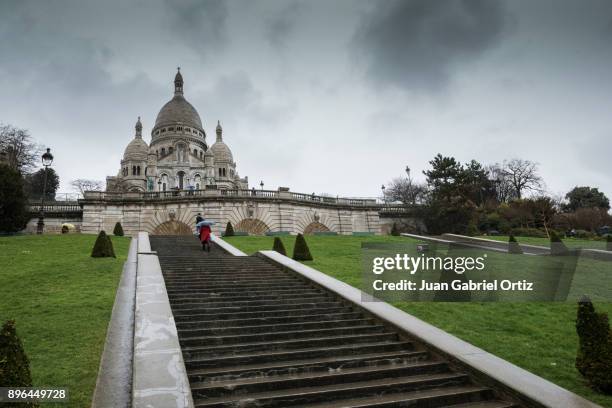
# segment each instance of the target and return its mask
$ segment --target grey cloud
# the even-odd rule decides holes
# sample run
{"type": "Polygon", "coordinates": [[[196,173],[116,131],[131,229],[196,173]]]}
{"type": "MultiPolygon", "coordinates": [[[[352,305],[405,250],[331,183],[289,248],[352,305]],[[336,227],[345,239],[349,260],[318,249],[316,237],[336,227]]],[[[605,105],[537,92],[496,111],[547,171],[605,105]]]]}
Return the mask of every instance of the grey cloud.
{"type": "Polygon", "coordinates": [[[288,3],[272,16],[267,19],[265,27],[265,37],[276,49],[285,49],[287,42],[287,38],[292,32],[299,17],[299,13],[302,7],[302,3],[299,1],[293,1],[288,3]]]}
{"type": "Polygon", "coordinates": [[[227,43],[228,37],[226,24],[228,15],[227,2],[220,0],[166,0],[164,4],[169,13],[170,18],[167,22],[168,29],[178,34],[188,45],[202,56],[206,56],[209,49],[212,48],[216,50],[220,49],[227,43]]]}
{"type": "Polygon", "coordinates": [[[396,0],[377,2],[375,9],[365,15],[364,19],[353,40],[354,56],[364,62],[367,76],[375,82],[388,85],[398,85],[409,90],[437,90],[442,88],[448,83],[451,69],[455,64],[477,56],[491,47],[500,39],[508,21],[508,16],[501,2],[481,0],[452,0],[446,1],[414,0],[396,0]]]}

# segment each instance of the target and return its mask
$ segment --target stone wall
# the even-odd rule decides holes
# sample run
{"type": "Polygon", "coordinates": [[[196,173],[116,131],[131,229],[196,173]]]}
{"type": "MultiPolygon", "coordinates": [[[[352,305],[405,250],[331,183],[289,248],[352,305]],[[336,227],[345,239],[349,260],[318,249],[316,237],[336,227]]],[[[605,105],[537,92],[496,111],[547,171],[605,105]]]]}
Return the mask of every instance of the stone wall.
{"type": "MultiPolygon", "coordinates": [[[[48,216],[44,218],[45,227],[44,228],[44,233],[56,234],[60,234],[61,230],[62,224],[66,223],[71,224],[75,226],[75,230],[71,230],[70,233],[76,233],[81,232],[82,226],[82,218],[78,217],[64,217],[56,218],[52,216],[48,216]]],[[[37,229],[38,217],[30,219],[25,228],[22,232],[27,233],[36,233],[37,229]]]]}
{"type": "Polygon", "coordinates": [[[312,204],[290,201],[276,200],[218,199],[168,202],[160,201],[115,202],[109,201],[87,201],[83,203],[83,212],[82,233],[96,233],[102,229],[112,231],[116,222],[121,222],[125,233],[130,236],[139,231],[154,233],[167,229],[159,226],[168,226],[167,222],[182,223],[194,230],[195,218],[198,213],[202,213],[205,218],[214,221],[213,233],[223,233],[228,220],[235,226],[239,224],[256,230],[246,232],[257,234],[268,232],[288,232],[292,234],[303,233],[312,223],[321,224],[331,231],[346,235],[358,232],[382,233],[378,212],[375,208],[342,206],[319,206],[312,204]]]}

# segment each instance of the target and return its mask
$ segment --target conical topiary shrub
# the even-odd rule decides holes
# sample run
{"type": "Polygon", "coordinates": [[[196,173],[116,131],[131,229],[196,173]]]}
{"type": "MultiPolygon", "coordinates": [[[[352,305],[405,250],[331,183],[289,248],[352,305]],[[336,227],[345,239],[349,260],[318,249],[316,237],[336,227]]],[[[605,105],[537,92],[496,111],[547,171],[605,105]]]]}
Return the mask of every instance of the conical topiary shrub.
{"type": "MultiPolygon", "coordinates": [[[[15,328],[15,322],[9,319],[2,327],[0,331],[0,384],[4,387],[32,387],[32,380],[29,366],[29,362],[15,328]]],[[[5,406],[26,407],[34,407],[38,405],[31,403],[15,403],[14,405],[8,404],[5,406]]]]}
{"type": "Polygon", "coordinates": [[[606,250],[608,251],[612,251],[612,234],[608,234],[606,240],[606,250]]]}
{"type": "Polygon", "coordinates": [[[480,232],[478,228],[474,222],[470,222],[467,227],[466,232],[467,235],[470,236],[476,236],[480,234],[480,232]]]}
{"type": "Polygon", "coordinates": [[[610,335],[610,329],[608,317],[605,313],[597,313],[592,303],[588,297],[585,296],[579,300],[576,324],[577,333],[579,337],[579,347],[576,360],[576,368],[587,380],[591,386],[596,390],[608,394],[612,393],[612,338],[610,335]]]}
{"type": "Polygon", "coordinates": [[[303,261],[308,261],[313,260],[311,253],[304,237],[302,234],[297,234],[294,247],[293,258],[294,260],[303,261]]]}
{"type": "Polygon", "coordinates": [[[399,227],[398,229],[397,223],[394,222],[391,229],[390,234],[393,236],[400,236],[399,227]]]}
{"type": "Polygon", "coordinates": [[[113,235],[118,236],[124,236],[124,232],[122,226],[120,222],[117,222],[115,225],[113,232],[113,235]]]}
{"type": "Polygon", "coordinates": [[[559,236],[555,231],[550,231],[550,243],[551,255],[566,255],[569,251],[567,247],[563,242],[559,236]]]}
{"type": "Polygon", "coordinates": [[[108,236],[106,235],[105,231],[101,230],[95,242],[92,252],[91,257],[115,257],[115,255],[113,247],[112,242],[108,236]]]}
{"type": "Polygon", "coordinates": [[[232,225],[231,222],[228,221],[224,234],[224,236],[234,236],[234,230],[232,225]]]}
{"type": "Polygon", "coordinates": [[[509,238],[508,249],[508,253],[513,254],[523,254],[522,248],[520,246],[513,234],[510,234],[509,238]]]}
{"type": "Polygon", "coordinates": [[[274,240],[273,246],[273,250],[281,254],[286,256],[286,250],[284,245],[280,237],[275,237],[274,240]]]}

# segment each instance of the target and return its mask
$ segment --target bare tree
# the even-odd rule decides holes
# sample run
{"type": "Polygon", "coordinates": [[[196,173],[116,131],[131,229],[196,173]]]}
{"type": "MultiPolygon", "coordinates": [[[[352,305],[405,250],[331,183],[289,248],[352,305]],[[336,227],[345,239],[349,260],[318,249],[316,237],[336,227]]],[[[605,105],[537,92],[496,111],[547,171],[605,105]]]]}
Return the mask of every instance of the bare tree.
{"type": "Polygon", "coordinates": [[[486,170],[489,178],[495,187],[496,197],[499,203],[508,202],[516,198],[516,193],[510,177],[505,171],[503,166],[496,162],[495,164],[486,166],[486,170]]]}
{"type": "Polygon", "coordinates": [[[95,180],[83,179],[77,179],[70,182],[71,186],[82,194],[86,191],[102,191],[104,184],[103,182],[95,180]]]}
{"type": "Polygon", "coordinates": [[[529,160],[517,159],[513,159],[508,161],[504,161],[503,167],[503,172],[506,176],[516,195],[516,198],[521,199],[525,191],[531,191],[540,193],[543,192],[544,186],[543,180],[538,173],[538,164],[529,160]]]}
{"type": "Polygon", "coordinates": [[[6,155],[6,161],[10,167],[24,174],[30,173],[37,167],[39,156],[43,148],[36,144],[33,140],[28,130],[17,128],[11,125],[0,124],[0,151],[6,155]]]}
{"type": "Polygon", "coordinates": [[[403,178],[401,177],[393,179],[388,185],[388,186],[384,188],[383,197],[385,201],[398,202],[398,201],[404,204],[413,205],[422,203],[426,200],[427,188],[425,184],[415,182],[410,175],[410,168],[406,166],[407,177],[403,178]]]}

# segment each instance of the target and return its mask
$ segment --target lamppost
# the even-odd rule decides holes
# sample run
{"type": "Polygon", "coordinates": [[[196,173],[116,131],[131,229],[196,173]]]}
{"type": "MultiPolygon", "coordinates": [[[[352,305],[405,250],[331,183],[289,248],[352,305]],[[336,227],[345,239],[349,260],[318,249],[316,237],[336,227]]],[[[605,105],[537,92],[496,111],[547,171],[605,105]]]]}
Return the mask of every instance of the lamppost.
{"type": "Polygon", "coordinates": [[[161,187],[162,183],[161,178],[160,176],[158,179],[157,185],[158,183],[158,197],[162,196],[161,195],[161,187]]]}
{"type": "Polygon", "coordinates": [[[385,191],[386,188],[384,184],[382,185],[381,186],[383,202],[385,204],[386,204],[386,200],[385,191]]]}
{"type": "Polygon", "coordinates": [[[46,193],[46,188],[48,173],[48,167],[52,164],[53,160],[53,156],[50,151],[50,148],[47,148],[45,153],[41,157],[43,165],[45,169],[44,174],[43,189],[43,193],[41,199],[41,204],[37,226],[37,234],[43,234],[44,228],[44,201],[46,193]]]}
{"type": "Polygon", "coordinates": [[[262,180],[260,183],[261,190],[263,190],[264,184],[264,183],[262,180]]]}

